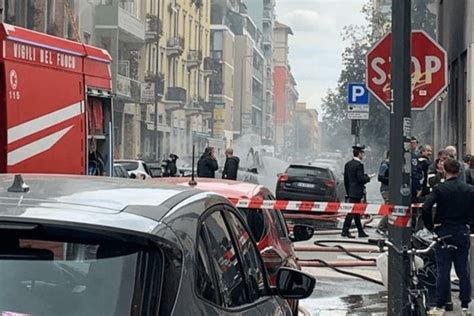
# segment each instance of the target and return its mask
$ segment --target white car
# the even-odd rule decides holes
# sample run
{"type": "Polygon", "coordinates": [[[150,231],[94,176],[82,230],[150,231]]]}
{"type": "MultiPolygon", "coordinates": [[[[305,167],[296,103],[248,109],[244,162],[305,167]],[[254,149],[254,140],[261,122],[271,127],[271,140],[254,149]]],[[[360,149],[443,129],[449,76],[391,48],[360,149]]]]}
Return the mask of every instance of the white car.
{"type": "Polygon", "coordinates": [[[140,160],[115,160],[114,162],[121,165],[126,169],[130,176],[136,178],[140,178],[140,176],[144,176],[146,180],[147,179],[151,178],[151,172],[150,170],[144,161],[140,160]]]}

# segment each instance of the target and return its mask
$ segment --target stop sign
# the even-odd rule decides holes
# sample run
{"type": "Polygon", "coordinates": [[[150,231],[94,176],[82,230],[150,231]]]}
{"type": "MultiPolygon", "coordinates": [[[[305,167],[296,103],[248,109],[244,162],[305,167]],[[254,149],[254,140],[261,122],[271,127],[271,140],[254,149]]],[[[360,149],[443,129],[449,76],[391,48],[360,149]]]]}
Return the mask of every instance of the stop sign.
{"type": "MultiPolygon", "coordinates": [[[[447,87],[447,62],[446,53],[444,49],[428,35],[423,31],[412,31],[412,55],[411,59],[412,81],[412,96],[411,100],[412,110],[423,110],[447,87]]],[[[389,32],[371,48],[366,57],[366,75],[367,87],[377,99],[390,109],[391,91],[390,73],[392,36],[389,32]]]]}

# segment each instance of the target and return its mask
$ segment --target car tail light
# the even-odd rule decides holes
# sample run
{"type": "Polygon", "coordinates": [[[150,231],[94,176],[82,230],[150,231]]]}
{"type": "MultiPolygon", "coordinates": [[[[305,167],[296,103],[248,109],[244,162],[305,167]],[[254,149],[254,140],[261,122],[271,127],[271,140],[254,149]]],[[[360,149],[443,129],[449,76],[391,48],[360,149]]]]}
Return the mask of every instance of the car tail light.
{"type": "Polygon", "coordinates": [[[273,247],[267,247],[261,252],[262,258],[264,262],[266,268],[270,276],[275,275],[280,267],[283,265],[284,261],[282,257],[275,251],[273,247]]]}
{"type": "Polygon", "coordinates": [[[288,174],[280,174],[279,177],[279,181],[282,182],[286,182],[290,179],[289,178],[288,174]]]}
{"type": "Polygon", "coordinates": [[[331,188],[335,187],[336,185],[336,181],[332,180],[324,180],[324,183],[326,187],[331,188]]]}

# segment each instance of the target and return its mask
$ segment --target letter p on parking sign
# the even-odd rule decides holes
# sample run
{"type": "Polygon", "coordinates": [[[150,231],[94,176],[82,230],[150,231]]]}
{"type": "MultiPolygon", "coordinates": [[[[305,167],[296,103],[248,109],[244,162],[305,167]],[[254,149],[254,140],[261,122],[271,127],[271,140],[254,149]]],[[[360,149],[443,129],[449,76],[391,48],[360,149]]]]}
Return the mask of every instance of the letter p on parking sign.
{"type": "Polygon", "coordinates": [[[369,102],[369,92],[364,83],[348,83],[348,104],[357,105],[367,105],[369,102]]]}

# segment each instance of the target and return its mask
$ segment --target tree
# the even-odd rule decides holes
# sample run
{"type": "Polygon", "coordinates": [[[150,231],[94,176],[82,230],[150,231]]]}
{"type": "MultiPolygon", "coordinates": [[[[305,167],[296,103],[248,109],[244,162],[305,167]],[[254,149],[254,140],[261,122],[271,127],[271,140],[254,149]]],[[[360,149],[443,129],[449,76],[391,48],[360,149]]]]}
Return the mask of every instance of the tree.
{"type": "MultiPolygon", "coordinates": [[[[391,27],[390,19],[391,13],[376,12],[371,1],[362,8],[368,26],[351,26],[345,27],[341,37],[349,43],[342,55],[343,67],[336,88],[329,90],[322,101],[322,127],[325,147],[329,149],[347,150],[353,142],[353,138],[350,132],[350,122],[347,118],[346,87],[348,82],[365,82],[365,57],[368,51],[391,27]]],[[[369,146],[372,151],[370,157],[382,157],[383,151],[388,149],[389,137],[389,113],[379,101],[372,97],[370,101],[370,113],[369,120],[361,122],[361,142],[369,146]]],[[[412,16],[413,20],[412,25],[413,29],[422,29],[432,36],[436,33],[436,16],[427,9],[434,0],[413,0],[412,16]]],[[[421,141],[431,143],[433,138],[433,106],[427,110],[420,112],[413,112],[413,134],[418,136],[421,141]]]]}
{"type": "MultiPolygon", "coordinates": [[[[372,46],[383,34],[382,30],[388,21],[383,14],[374,11],[371,2],[362,8],[368,22],[368,26],[351,26],[345,27],[342,35],[344,40],[349,43],[342,55],[343,68],[337,86],[334,90],[329,90],[326,96],[322,101],[323,115],[322,117],[323,121],[322,127],[324,131],[325,142],[326,148],[338,149],[347,151],[352,143],[353,138],[350,133],[350,120],[347,119],[347,112],[346,87],[348,82],[365,82],[365,57],[368,51],[372,46]]],[[[375,99],[371,97],[370,104],[370,113],[369,120],[361,122],[361,129],[360,131],[361,141],[366,144],[371,148],[372,152],[371,156],[381,156],[388,144],[389,112],[375,99]]]]}

